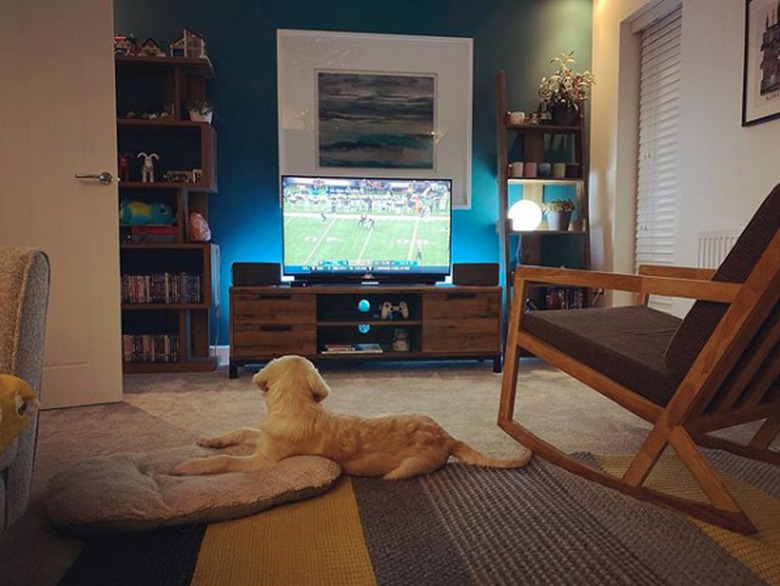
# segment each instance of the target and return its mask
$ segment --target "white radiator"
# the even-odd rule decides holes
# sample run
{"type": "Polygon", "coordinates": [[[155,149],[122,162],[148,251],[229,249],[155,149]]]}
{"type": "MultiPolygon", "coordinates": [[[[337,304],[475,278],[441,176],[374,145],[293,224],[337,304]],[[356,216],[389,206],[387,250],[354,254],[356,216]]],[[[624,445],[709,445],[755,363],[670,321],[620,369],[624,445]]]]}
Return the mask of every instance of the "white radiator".
{"type": "Polygon", "coordinates": [[[718,268],[723,260],[731,249],[739,236],[740,231],[734,230],[702,232],[698,237],[698,268],[718,268]]]}

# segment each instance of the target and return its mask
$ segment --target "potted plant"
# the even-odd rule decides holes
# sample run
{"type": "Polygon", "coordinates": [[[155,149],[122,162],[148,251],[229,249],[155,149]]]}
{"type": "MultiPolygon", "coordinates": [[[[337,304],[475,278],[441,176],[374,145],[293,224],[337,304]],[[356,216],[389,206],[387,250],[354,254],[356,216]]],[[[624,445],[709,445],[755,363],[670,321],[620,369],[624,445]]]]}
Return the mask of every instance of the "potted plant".
{"type": "Polygon", "coordinates": [[[545,204],[548,229],[556,231],[566,231],[568,230],[572,212],[574,207],[572,201],[568,200],[552,200],[545,204]]]}
{"type": "Polygon", "coordinates": [[[211,123],[214,112],[214,103],[210,100],[205,99],[201,100],[188,100],[187,104],[190,120],[197,122],[206,122],[211,123]]]}
{"type": "Polygon", "coordinates": [[[540,82],[539,93],[543,107],[551,114],[553,124],[569,126],[575,123],[580,114],[580,109],[584,101],[589,97],[594,78],[591,72],[575,73],[571,67],[575,60],[572,52],[563,53],[550,61],[557,65],[557,71],[549,77],[543,77],[540,82]]]}

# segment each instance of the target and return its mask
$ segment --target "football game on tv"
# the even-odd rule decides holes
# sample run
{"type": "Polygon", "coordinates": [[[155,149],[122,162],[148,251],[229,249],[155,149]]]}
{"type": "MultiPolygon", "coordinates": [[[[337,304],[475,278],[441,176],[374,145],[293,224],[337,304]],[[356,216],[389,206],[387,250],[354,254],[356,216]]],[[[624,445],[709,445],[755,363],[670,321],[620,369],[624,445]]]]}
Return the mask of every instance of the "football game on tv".
{"type": "Polygon", "coordinates": [[[428,180],[306,177],[284,176],[282,180],[283,244],[284,274],[308,280],[361,280],[431,282],[443,279],[450,272],[451,181],[443,179],[428,180]]]}

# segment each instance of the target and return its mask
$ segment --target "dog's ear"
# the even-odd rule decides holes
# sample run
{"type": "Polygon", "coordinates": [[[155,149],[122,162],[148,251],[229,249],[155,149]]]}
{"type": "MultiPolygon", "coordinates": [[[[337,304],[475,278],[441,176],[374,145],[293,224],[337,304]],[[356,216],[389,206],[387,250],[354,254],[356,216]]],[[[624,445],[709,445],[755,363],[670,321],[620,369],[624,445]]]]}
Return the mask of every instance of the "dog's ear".
{"type": "Polygon", "coordinates": [[[255,385],[263,392],[268,392],[269,388],[269,376],[267,370],[267,366],[261,370],[254,375],[252,380],[255,385]]]}
{"type": "Polygon", "coordinates": [[[316,369],[312,368],[308,375],[308,385],[312,393],[315,402],[322,402],[327,397],[330,392],[329,386],[327,384],[316,369]]]}

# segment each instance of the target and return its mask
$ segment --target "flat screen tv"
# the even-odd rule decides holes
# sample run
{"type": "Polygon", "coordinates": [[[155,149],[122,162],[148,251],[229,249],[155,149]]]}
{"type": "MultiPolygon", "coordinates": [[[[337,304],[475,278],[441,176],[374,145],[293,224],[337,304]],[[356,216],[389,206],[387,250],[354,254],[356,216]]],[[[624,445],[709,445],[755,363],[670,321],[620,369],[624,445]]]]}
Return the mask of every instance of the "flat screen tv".
{"type": "Polygon", "coordinates": [[[298,280],[320,282],[325,281],[434,282],[444,279],[450,272],[451,212],[452,181],[445,179],[396,179],[283,176],[281,181],[283,231],[283,273],[298,280]]]}

